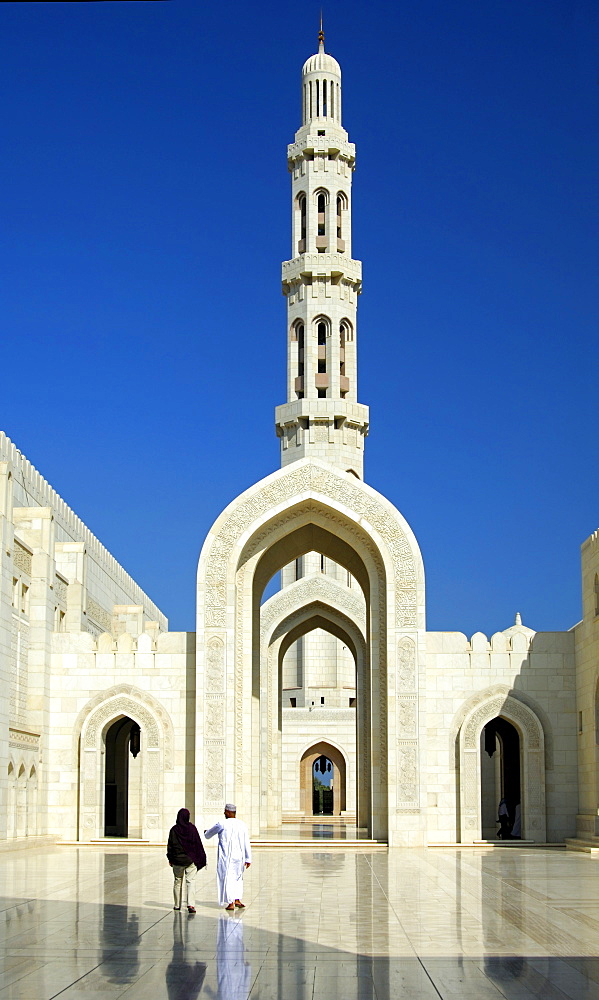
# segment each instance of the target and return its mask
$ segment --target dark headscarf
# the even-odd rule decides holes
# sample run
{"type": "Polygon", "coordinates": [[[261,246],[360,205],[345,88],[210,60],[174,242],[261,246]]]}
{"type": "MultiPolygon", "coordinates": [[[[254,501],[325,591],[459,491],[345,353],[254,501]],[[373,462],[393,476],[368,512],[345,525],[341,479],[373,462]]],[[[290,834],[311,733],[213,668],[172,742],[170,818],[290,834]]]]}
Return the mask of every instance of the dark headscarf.
{"type": "Polygon", "coordinates": [[[183,808],[178,811],[176,824],[172,829],[176,835],[183,851],[197,867],[199,869],[206,866],[206,855],[196,826],[190,822],[190,813],[188,809],[183,808]]]}

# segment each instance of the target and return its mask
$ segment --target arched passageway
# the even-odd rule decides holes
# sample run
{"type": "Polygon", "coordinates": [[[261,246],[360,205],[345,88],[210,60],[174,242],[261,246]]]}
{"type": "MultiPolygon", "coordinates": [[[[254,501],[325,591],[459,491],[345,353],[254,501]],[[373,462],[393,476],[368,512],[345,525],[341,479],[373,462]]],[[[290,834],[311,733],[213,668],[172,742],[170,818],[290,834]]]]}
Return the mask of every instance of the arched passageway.
{"type": "Polygon", "coordinates": [[[340,816],[346,807],[346,792],[347,770],[345,758],[339,749],[323,740],[307,749],[303,754],[300,763],[300,796],[301,810],[305,816],[325,815],[340,816]]]}
{"type": "Polygon", "coordinates": [[[141,761],[139,757],[141,746],[141,732],[137,722],[126,716],[113,721],[105,735],[104,827],[105,836],[126,838],[130,836],[136,838],[141,837],[141,761]]]}
{"type": "Polygon", "coordinates": [[[519,798],[520,806],[521,837],[543,843],[546,839],[545,772],[545,733],[538,713],[512,693],[496,693],[491,689],[472,698],[467,708],[456,720],[458,769],[456,791],[458,797],[459,839],[464,843],[474,843],[484,835],[495,837],[498,804],[502,798],[506,798],[512,811],[510,818],[514,821],[519,798]],[[491,756],[488,751],[495,745],[495,751],[491,756]]]}
{"type": "MultiPolygon", "coordinates": [[[[198,707],[196,760],[202,764],[198,774],[196,810],[204,814],[219,812],[227,798],[236,801],[254,836],[272,825],[272,819],[281,809],[281,713],[279,649],[265,655],[261,634],[261,601],[268,582],[277,573],[312,552],[344,569],[357,583],[364,598],[352,621],[362,621],[364,651],[351,652],[357,664],[357,715],[365,720],[357,725],[359,770],[357,780],[365,823],[360,815],[357,822],[376,838],[391,838],[393,843],[410,842],[421,833],[418,732],[415,708],[418,696],[418,635],[424,627],[424,575],[419,549],[407,524],[391,504],[362,482],[317,460],[301,460],[250,488],[227,508],[214,524],[203,547],[198,567],[196,701],[198,707]],[[401,655],[409,643],[407,668],[401,655]]],[[[310,628],[326,628],[314,615],[310,628]]],[[[347,629],[340,640],[350,649],[347,629]]],[[[329,624],[325,630],[340,637],[329,624]]]]}
{"type": "Polygon", "coordinates": [[[514,826],[521,803],[521,778],[520,739],[517,729],[507,720],[499,716],[489,721],[483,728],[480,739],[481,771],[481,816],[482,826],[481,835],[483,839],[494,839],[507,833],[519,836],[518,828],[514,826]],[[502,823],[498,824],[498,810],[500,801],[506,803],[499,817],[502,823]]]}
{"type": "Polygon", "coordinates": [[[75,727],[74,747],[79,763],[79,839],[86,841],[105,836],[113,836],[159,840],[166,834],[163,808],[166,773],[172,769],[173,727],[167,712],[152,696],[130,685],[118,685],[97,695],[81,711],[75,727]]]}

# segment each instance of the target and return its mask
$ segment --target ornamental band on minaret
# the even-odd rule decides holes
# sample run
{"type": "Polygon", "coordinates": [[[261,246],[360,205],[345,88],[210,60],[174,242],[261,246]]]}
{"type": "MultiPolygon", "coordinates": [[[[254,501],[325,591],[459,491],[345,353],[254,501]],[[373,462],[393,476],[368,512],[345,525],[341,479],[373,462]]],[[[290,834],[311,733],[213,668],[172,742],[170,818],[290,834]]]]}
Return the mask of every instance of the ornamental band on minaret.
{"type": "Polygon", "coordinates": [[[302,72],[302,124],[288,150],[288,165],[292,178],[292,257],[282,265],[282,289],[287,301],[287,402],[275,409],[276,434],[281,438],[281,463],[283,467],[303,457],[316,457],[363,479],[363,449],[369,421],[368,407],[357,402],[357,299],[361,289],[361,263],[351,256],[351,186],[355,160],[355,147],[341,123],[341,70],[336,60],[324,51],[324,34],[319,33],[319,51],[305,62],[302,72]]]}

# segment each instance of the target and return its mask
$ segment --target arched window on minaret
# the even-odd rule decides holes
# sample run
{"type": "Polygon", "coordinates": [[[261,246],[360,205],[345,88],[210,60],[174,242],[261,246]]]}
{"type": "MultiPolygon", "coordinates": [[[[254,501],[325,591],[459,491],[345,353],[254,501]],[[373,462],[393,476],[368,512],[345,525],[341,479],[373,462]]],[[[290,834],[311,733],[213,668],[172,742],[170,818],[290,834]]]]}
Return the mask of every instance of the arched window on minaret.
{"type": "Polygon", "coordinates": [[[307,205],[305,192],[300,192],[296,198],[297,212],[299,217],[296,221],[298,238],[297,249],[298,255],[306,252],[307,212],[307,205]]]}
{"type": "Polygon", "coordinates": [[[334,97],[335,85],[334,81],[330,81],[330,117],[334,119],[334,97]]]}
{"type": "Polygon", "coordinates": [[[340,349],[340,392],[341,398],[345,398],[349,388],[349,379],[346,375],[346,346],[353,338],[353,333],[351,325],[348,320],[343,319],[339,327],[340,349]]]}
{"type": "Polygon", "coordinates": [[[327,117],[327,82],[325,79],[322,84],[323,93],[322,102],[322,117],[327,117]]]}
{"type": "Polygon", "coordinates": [[[297,399],[303,399],[305,394],[304,383],[305,331],[304,325],[301,321],[297,321],[293,326],[291,332],[291,337],[292,341],[296,341],[296,348],[297,352],[296,359],[296,375],[294,384],[297,399]]]}
{"type": "Polygon", "coordinates": [[[327,190],[321,189],[315,192],[317,215],[317,226],[316,247],[319,252],[325,252],[328,244],[326,217],[327,205],[329,200],[327,190]]]}
{"type": "Polygon", "coordinates": [[[337,252],[345,252],[344,223],[344,213],[347,209],[347,199],[344,193],[338,192],[336,200],[336,224],[337,246],[337,252]]]}
{"type": "Polygon", "coordinates": [[[318,398],[327,398],[327,391],[329,387],[329,379],[327,363],[327,341],[330,331],[330,321],[325,317],[319,317],[316,321],[317,353],[317,370],[315,378],[315,382],[318,398]]]}

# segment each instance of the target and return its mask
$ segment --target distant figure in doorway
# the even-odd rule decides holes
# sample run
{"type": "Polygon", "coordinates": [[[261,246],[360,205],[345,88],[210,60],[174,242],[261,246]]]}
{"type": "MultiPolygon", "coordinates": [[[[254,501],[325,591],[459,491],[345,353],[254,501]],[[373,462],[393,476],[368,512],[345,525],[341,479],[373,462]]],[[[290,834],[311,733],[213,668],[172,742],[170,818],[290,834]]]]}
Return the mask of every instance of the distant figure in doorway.
{"type": "Polygon", "coordinates": [[[248,830],[245,823],[236,818],[236,805],[227,802],[224,810],[225,822],[220,821],[204,832],[207,840],[218,833],[217,878],[219,901],[220,905],[225,905],[226,910],[233,911],[235,907],[244,908],[241,898],[243,891],[243,872],[251,865],[251,850],[248,830]]]}
{"type": "Polygon", "coordinates": [[[515,807],[514,820],[513,826],[511,832],[511,839],[521,839],[521,806],[518,802],[515,807]]]}
{"type": "Polygon", "coordinates": [[[510,839],[510,834],[511,826],[509,812],[506,799],[502,798],[500,801],[498,808],[498,818],[497,822],[501,825],[497,835],[501,839],[510,839]]]}
{"type": "Polygon", "coordinates": [[[197,829],[194,824],[190,822],[190,813],[188,809],[182,807],[177,814],[177,822],[171,829],[169,833],[166,856],[173,870],[174,878],[174,910],[181,910],[182,898],[183,878],[185,878],[187,894],[187,908],[189,913],[195,913],[195,879],[198,871],[206,866],[206,854],[197,829]]]}

